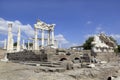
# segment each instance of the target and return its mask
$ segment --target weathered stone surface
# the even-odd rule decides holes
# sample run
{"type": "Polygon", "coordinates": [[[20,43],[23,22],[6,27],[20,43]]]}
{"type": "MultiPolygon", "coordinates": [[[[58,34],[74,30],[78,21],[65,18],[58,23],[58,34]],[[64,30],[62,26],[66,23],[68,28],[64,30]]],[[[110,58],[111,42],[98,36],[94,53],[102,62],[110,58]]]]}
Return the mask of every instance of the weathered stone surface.
{"type": "Polygon", "coordinates": [[[64,69],[69,70],[73,69],[73,62],[71,61],[65,61],[67,60],[63,61],[61,64],[61,67],[66,68],[64,69]]]}

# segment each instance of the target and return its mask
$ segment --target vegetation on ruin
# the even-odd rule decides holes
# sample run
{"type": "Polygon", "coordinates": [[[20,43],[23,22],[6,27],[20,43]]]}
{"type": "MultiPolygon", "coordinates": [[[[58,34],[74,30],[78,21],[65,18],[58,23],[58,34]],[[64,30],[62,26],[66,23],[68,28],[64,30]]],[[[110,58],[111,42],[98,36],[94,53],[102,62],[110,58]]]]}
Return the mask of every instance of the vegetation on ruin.
{"type": "Polygon", "coordinates": [[[17,42],[16,42],[12,45],[17,46],[17,42]]]}
{"type": "MultiPolygon", "coordinates": [[[[33,45],[33,43],[29,43],[29,46],[32,47],[33,45]]],[[[25,43],[26,47],[28,47],[28,43],[25,43]]]]}
{"type": "Polygon", "coordinates": [[[113,50],[117,53],[120,53],[120,46],[119,44],[116,49],[113,50]]]}
{"type": "Polygon", "coordinates": [[[94,39],[94,37],[89,37],[85,42],[83,45],[83,49],[85,50],[89,50],[94,46],[91,44],[94,39]]]}
{"type": "Polygon", "coordinates": [[[117,41],[111,36],[110,35],[109,39],[117,44],[117,41]]]}

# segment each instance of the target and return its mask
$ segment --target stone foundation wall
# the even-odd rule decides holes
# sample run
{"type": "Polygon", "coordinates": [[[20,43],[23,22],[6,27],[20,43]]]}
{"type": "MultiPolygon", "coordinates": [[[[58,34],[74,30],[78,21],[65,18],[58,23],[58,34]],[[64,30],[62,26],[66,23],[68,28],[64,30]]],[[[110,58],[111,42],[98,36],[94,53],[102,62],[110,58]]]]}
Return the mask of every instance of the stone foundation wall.
{"type": "Polygon", "coordinates": [[[100,53],[96,53],[96,58],[102,61],[108,61],[106,62],[112,61],[117,58],[114,57],[118,57],[116,55],[116,53],[111,53],[113,52],[109,53],[111,52],[107,53],[108,52],[104,53],[106,52],[102,53],[104,52],[100,53]]]}
{"type": "Polygon", "coordinates": [[[76,52],[65,50],[67,51],[63,50],[49,49],[42,49],[44,50],[34,51],[26,51],[11,53],[7,53],[7,58],[12,61],[12,60],[25,61],[52,61],[50,62],[55,61],[64,61],[62,60],[75,61],[76,60],[88,62],[90,61],[90,51],[76,52]],[[82,58],[81,56],[82,54],[82,58]],[[83,55],[84,54],[86,55],[83,55]]]}
{"type": "Polygon", "coordinates": [[[7,53],[7,57],[9,60],[13,60],[24,61],[40,61],[40,54],[35,54],[35,52],[31,51],[24,51],[20,52],[12,53],[7,53]]]}

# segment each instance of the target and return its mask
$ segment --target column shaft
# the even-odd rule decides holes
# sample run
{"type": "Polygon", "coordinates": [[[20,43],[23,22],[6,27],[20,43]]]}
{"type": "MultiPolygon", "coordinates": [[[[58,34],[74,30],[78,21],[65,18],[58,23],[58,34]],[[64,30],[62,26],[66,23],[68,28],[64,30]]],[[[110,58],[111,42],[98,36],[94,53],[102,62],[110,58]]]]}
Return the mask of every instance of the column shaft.
{"type": "Polygon", "coordinates": [[[52,43],[54,46],[54,30],[52,30],[52,43]]]}
{"type": "Polygon", "coordinates": [[[42,34],[41,32],[42,39],[40,40],[42,40],[42,44],[41,44],[43,48],[44,46],[44,30],[43,29],[41,30],[42,34]]]}
{"type": "Polygon", "coordinates": [[[37,28],[35,28],[35,41],[34,48],[35,46],[34,50],[38,50],[38,35],[37,28]]]}
{"type": "Polygon", "coordinates": [[[25,49],[25,44],[23,39],[22,48],[25,49]]]}
{"type": "Polygon", "coordinates": [[[30,46],[29,41],[28,39],[28,50],[30,50],[30,46]]]}
{"type": "Polygon", "coordinates": [[[20,32],[20,28],[19,26],[18,32],[17,43],[17,51],[20,51],[20,36],[21,36],[20,32]]]}
{"type": "Polygon", "coordinates": [[[8,24],[8,37],[7,46],[7,50],[8,52],[12,52],[13,51],[13,47],[12,44],[13,46],[13,42],[12,29],[12,24],[8,24]]]}
{"type": "Polygon", "coordinates": [[[50,45],[50,30],[48,30],[48,34],[47,38],[48,36],[47,40],[48,38],[47,45],[50,45]]]}
{"type": "Polygon", "coordinates": [[[5,38],[4,45],[4,49],[8,48],[6,46],[7,41],[6,43],[6,39],[5,38]]]}

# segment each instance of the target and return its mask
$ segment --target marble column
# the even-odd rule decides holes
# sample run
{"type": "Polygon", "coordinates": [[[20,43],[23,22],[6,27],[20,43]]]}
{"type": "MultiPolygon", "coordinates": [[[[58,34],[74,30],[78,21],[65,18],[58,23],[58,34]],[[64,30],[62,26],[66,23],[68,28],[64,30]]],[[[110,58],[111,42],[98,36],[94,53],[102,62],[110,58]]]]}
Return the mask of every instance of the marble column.
{"type": "Polygon", "coordinates": [[[8,35],[7,48],[8,53],[9,52],[13,51],[13,45],[12,47],[13,43],[13,42],[12,29],[12,24],[10,24],[12,23],[8,24],[8,35]]]}
{"type": "Polygon", "coordinates": [[[35,28],[35,39],[34,43],[35,41],[34,46],[34,50],[38,50],[38,35],[37,28],[35,28]]]}
{"type": "Polygon", "coordinates": [[[4,49],[7,49],[7,45],[6,47],[7,43],[5,38],[4,43],[4,49]]]}
{"type": "Polygon", "coordinates": [[[11,48],[11,52],[13,52],[14,46],[14,39],[12,39],[11,48]]]}
{"type": "Polygon", "coordinates": [[[22,48],[25,49],[25,44],[24,39],[22,43],[22,48]]]}
{"type": "Polygon", "coordinates": [[[47,46],[50,45],[50,30],[48,30],[48,34],[47,38],[48,36],[47,40],[48,38],[47,42],[47,46]]]}
{"type": "Polygon", "coordinates": [[[41,29],[41,33],[42,39],[41,37],[42,42],[41,43],[42,47],[44,47],[44,31],[45,30],[41,29]]]}
{"type": "Polygon", "coordinates": [[[53,28],[51,35],[52,33],[52,44],[54,47],[54,30],[53,28]]]}
{"type": "Polygon", "coordinates": [[[55,40],[55,47],[58,48],[58,42],[59,41],[55,40]]]}
{"type": "Polygon", "coordinates": [[[20,49],[20,39],[21,35],[20,26],[18,30],[17,42],[17,50],[19,53],[20,49]]]}
{"type": "Polygon", "coordinates": [[[34,50],[34,40],[31,42],[33,43],[32,50],[34,50]]]}
{"type": "Polygon", "coordinates": [[[30,50],[30,44],[28,39],[28,50],[30,50]]]}

